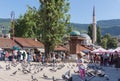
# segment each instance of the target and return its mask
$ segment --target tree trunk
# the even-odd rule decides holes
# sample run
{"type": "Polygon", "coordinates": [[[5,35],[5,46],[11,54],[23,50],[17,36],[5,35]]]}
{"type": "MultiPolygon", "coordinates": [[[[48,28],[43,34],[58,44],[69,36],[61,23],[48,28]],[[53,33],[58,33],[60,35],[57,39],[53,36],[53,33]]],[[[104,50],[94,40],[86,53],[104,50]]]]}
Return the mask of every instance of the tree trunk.
{"type": "Polygon", "coordinates": [[[50,51],[50,45],[49,44],[45,44],[45,59],[47,62],[49,57],[50,51]]]}

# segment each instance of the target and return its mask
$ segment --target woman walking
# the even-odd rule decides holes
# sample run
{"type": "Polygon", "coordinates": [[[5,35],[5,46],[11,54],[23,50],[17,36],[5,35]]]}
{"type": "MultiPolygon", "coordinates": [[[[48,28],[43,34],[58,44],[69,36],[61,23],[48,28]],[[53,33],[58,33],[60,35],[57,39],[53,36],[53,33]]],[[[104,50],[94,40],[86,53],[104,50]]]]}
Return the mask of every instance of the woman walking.
{"type": "Polygon", "coordinates": [[[82,80],[83,81],[84,81],[85,77],[85,66],[83,65],[83,61],[81,53],[78,53],[77,56],[78,57],[77,64],[79,71],[80,76],[82,80]]]}

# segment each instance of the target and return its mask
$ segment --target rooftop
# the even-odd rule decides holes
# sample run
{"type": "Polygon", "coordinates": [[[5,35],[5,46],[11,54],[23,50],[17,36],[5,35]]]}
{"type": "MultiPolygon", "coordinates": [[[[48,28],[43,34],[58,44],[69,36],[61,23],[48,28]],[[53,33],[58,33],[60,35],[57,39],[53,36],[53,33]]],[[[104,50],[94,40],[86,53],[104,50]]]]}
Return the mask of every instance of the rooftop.
{"type": "Polygon", "coordinates": [[[72,36],[80,36],[80,32],[76,30],[74,30],[69,34],[72,36]]]}
{"type": "Polygon", "coordinates": [[[23,47],[36,48],[36,47],[39,48],[41,47],[42,48],[45,46],[40,42],[32,38],[22,38],[14,37],[14,41],[19,44],[19,45],[23,47]]]}
{"type": "Polygon", "coordinates": [[[17,46],[17,45],[13,40],[8,38],[4,38],[0,37],[0,48],[12,48],[13,46],[17,46]]]}

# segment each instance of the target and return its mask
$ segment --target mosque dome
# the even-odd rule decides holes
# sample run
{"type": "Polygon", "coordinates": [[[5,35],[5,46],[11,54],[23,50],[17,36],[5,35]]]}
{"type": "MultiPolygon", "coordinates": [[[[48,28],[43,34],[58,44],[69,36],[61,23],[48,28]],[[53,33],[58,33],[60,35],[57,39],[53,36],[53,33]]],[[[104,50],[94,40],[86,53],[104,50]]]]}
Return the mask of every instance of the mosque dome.
{"type": "Polygon", "coordinates": [[[74,30],[69,34],[72,36],[80,36],[80,32],[75,30],[74,30]]]}
{"type": "Polygon", "coordinates": [[[90,40],[91,39],[89,35],[87,34],[81,34],[80,36],[90,40]]]}

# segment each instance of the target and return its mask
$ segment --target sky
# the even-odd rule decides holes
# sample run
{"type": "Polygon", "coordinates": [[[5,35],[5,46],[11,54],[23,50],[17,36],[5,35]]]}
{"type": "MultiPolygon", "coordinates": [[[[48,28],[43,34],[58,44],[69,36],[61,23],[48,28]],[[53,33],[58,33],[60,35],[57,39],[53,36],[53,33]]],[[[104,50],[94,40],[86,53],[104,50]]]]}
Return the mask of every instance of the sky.
{"type": "MultiPolygon", "coordinates": [[[[118,19],[120,19],[120,0],[69,0],[70,2],[70,8],[69,13],[71,16],[70,22],[85,24],[89,24],[92,23],[93,6],[95,6],[96,15],[96,19],[97,21],[100,20],[118,19]]],[[[25,13],[27,9],[27,5],[30,5],[31,7],[36,6],[34,7],[38,8],[40,4],[39,5],[39,0],[1,0],[0,3],[0,18],[10,18],[10,15],[13,10],[15,14],[15,18],[19,18],[20,15],[24,15],[24,13],[25,13]]]]}

